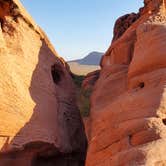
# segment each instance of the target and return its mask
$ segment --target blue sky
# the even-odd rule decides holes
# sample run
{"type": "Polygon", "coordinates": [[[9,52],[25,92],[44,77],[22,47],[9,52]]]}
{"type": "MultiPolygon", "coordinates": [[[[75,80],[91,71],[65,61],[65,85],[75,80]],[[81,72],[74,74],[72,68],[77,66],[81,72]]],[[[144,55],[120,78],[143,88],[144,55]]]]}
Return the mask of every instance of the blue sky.
{"type": "Polygon", "coordinates": [[[24,6],[37,23],[46,33],[57,51],[65,60],[78,59],[85,56],[92,51],[98,51],[105,52],[109,46],[111,42],[114,23],[117,18],[122,15],[132,12],[137,12],[139,8],[143,6],[143,0],[95,0],[21,0],[24,6]]]}

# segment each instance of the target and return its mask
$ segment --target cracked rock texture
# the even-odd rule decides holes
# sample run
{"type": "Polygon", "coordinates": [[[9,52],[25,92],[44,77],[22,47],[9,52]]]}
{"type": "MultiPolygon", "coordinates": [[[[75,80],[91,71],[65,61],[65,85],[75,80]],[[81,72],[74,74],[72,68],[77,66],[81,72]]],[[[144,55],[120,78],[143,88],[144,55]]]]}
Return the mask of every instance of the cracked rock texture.
{"type": "Polygon", "coordinates": [[[31,17],[27,14],[25,10],[17,0],[0,0],[0,101],[0,166],[57,166],[83,166],[85,158],[87,145],[82,122],[79,111],[75,103],[75,89],[66,64],[58,55],[43,32],[34,22],[31,17]]]}
{"type": "Polygon", "coordinates": [[[91,98],[91,111],[87,127],[89,144],[88,153],[86,163],[87,166],[166,166],[166,157],[165,153],[166,147],[166,68],[166,1],[162,0],[144,0],[145,7],[141,8],[138,14],[133,13],[119,18],[115,25],[113,42],[101,61],[101,69],[99,78],[96,83],[91,98]]]}

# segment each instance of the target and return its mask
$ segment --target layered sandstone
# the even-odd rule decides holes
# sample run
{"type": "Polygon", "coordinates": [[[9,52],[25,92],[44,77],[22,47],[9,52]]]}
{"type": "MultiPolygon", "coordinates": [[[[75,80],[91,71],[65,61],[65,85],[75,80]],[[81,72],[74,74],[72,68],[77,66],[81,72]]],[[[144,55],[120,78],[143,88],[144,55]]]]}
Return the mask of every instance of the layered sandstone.
{"type": "Polygon", "coordinates": [[[166,145],[166,71],[166,11],[165,5],[166,1],[162,0],[144,0],[145,7],[141,8],[138,14],[133,14],[122,17],[116,22],[113,41],[110,47],[102,59],[101,66],[102,67],[99,78],[95,85],[91,100],[91,107],[90,120],[88,124],[89,138],[89,146],[86,165],[89,166],[138,166],[142,165],[151,166],[157,166],[166,165],[166,157],[165,153],[166,145]]]}
{"type": "Polygon", "coordinates": [[[43,32],[34,22],[17,0],[0,0],[0,69],[0,154],[0,166],[11,166],[51,165],[64,166],[68,165],[73,166],[79,166],[84,165],[84,161],[86,153],[86,139],[78,108],[75,103],[75,93],[73,83],[64,61],[58,55],[43,32]]]}

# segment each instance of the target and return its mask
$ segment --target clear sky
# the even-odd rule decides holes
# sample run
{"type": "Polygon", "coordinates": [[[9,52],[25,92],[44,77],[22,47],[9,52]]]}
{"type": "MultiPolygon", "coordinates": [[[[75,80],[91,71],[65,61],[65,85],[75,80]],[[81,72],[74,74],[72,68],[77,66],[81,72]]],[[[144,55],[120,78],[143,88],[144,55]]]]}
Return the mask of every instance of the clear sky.
{"type": "Polygon", "coordinates": [[[65,60],[78,59],[85,56],[92,51],[96,51],[105,52],[109,46],[111,42],[114,23],[117,18],[122,15],[132,12],[137,12],[139,8],[143,6],[143,0],[21,0],[24,6],[37,23],[46,33],[57,51],[65,60]]]}

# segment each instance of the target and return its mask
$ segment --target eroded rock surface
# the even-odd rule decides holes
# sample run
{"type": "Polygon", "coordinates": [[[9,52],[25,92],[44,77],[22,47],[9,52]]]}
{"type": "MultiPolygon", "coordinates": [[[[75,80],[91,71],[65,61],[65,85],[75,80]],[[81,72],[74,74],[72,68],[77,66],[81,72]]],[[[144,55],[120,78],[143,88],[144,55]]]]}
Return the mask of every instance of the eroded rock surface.
{"type": "Polygon", "coordinates": [[[84,163],[86,152],[86,139],[82,122],[79,111],[75,103],[75,93],[73,83],[64,61],[58,55],[41,29],[37,26],[17,0],[0,0],[0,56],[0,141],[0,166],[44,166],[48,165],[67,166],[79,166],[84,165],[84,163]]]}
{"type": "Polygon", "coordinates": [[[95,84],[98,79],[100,74],[100,70],[95,70],[97,71],[94,71],[86,75],[82,83],[82,88],[85,90],[91,89],[92,90],[95,84]]]}
{"type": "Polygon", "coordinates": [[[166,1],[162,0],[144,0],[145,7],[141,8],[138,14],[128,15],[120,18],[115,27],[116,31],[114,39],[110,47],[102,59],[101,64],[102,67],[99,78],[95,86],[91,99],[91,111],[88,126],[88,131],[90,130],[89,146],[86,166],[140,166],[144,165],[149,166],[157,166],[166,165],[166,157],[165,153],[166,145],[166,91],[165,87],[166,83],[166,9],[165,7],[166,1]],[[123,29],[116,28],[118,23],[122,23],[121,19],[128,22],[128,18],[132,18],[125,28],[121,27],[123,29]]]}

